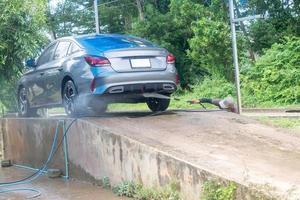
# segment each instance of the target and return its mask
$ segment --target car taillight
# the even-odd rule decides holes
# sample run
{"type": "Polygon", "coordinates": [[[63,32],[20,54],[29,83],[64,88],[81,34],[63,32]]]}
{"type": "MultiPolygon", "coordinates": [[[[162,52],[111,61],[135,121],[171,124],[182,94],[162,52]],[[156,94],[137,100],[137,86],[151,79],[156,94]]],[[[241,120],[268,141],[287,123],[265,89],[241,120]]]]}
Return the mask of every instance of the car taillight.
{"type": "Polygon", "coordinates": [[[86,56],[84,57],[87,63],[93,67],[98,67],[110,65],[110,61],[106,58],[105,57],[93,56],[86,56]]]}
{"type": "Polygon", "coordinates": [[[170,53],[170,54],[167,55],[167,62],[168,64],[172,64],[175,63],[175,56],[174,55],[170,53]]]}

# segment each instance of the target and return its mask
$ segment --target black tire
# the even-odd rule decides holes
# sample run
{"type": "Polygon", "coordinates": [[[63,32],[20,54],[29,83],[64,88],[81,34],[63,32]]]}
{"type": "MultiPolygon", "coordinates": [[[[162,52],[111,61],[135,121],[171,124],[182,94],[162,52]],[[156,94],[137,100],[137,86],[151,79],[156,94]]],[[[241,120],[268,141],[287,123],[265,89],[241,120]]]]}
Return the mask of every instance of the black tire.
{"type": "Polygon", "coordinates": [[[90,109],[90,113],[93,115],[98,116],[96,115],[100,115],[102,114],[107,110],[108,104],[105,100],[96,98],[92,98],[88,100],[88,105],[90,109]]]}
{"type": "Polygon", "coordinates": [[[40,117],[47,118],[48,116],[48,109],[46,108],[39,108],[37,111],[37,113],[40,117]]]}
{"type": "Polygon", "coordinates": [[[24,117],[38,117],[37,110],[39,109],[35,108],[31,108],[28,100],[27,93],[27,89],[24,87],[23,87],[19,89],[18,96],[18,104],[19,116],[24,117]]]}
{"type": "Polygon", "coordinates": [[[78,97],[78,93],[75,85],[73,81],[72,80],[68,80],[64,85],[62,93],[62,98],[63,104],[65,111],[68,116],[75,117],[80,114],[79,110],[78,109],[77,101],[78,97]]]}
{"type": "Polygon", "coordinates": [[[95,115],[99,115],[105,113],[105,112],[107,109],[108,105],[106,104],[101,104],[100,106],[100,104],[96,106],[92,106],[92,110],[95,115]]]}
{"type": "Polygon", "coordinates": [[[170,99],[166,99],[154,98],[149,98],[146,103],[147,103],[149,109],[153,112],[155,112],[164,111],[168,109],[170,103],[170,99]]]}

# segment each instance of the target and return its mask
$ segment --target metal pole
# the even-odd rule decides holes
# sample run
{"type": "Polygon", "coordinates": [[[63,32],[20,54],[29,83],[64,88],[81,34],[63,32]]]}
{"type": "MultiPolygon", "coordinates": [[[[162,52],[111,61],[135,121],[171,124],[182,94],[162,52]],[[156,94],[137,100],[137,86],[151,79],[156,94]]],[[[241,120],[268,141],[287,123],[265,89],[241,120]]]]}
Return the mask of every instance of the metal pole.
{"type": "Polygon", "coordinates": [[[235,21],[234,15],[234,11],[233,0],[229,0],[230,19],[231,29],[232,44],[233,54],[233,58],[235,70],[235,79],[237,95],[237,99],[238,113],[240,114],[242,113],[241,102],[240,82],[239,74],[239,70],[238,57],[237,48],[236,33],[235,24],[234,19],[235,21]]]}
{"type": "Polygon", "coordinates": [[[94,7],[95,21],[96,34],[99,34],[99,24],[98,9],[98,0],[94,0],[94,7]]]}

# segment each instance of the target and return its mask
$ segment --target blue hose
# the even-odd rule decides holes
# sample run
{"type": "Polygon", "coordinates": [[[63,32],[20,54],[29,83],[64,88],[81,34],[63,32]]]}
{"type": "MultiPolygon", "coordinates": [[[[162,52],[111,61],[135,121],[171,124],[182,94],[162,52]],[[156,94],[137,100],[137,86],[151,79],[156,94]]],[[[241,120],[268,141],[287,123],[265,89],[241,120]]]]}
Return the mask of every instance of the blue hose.
{"type": "Polygon", "coordinates": [[[55,148],[57,141],[57,139],[59,131],[59,123],[61,122],[58,122],[56,128],[54,137],[52,143],[51,149],[46,162],[45,163],[38,171],[29,177],[26,178],[18,181],[8,182],[0,183],[0,187],[5,186],[14,186],[16,185],[28,183],[34,180],[40,176],[40,175],[44,173],[44,171],[47,171],[47,166],[48,164],[51,160],[53,156],[54,150],[55,152],[55,148]]]}
{"type": "MultiPolygon", "coordinates": [[[[8,187],[10,186],[14,186],[22,184],[28,183],[36,179],[44,173],[48,172],[47,171],[47,167],[51,160],[52,160],[53,156],[57,151],[59,146],[61,145],[62,141],[66,139],[66,136],[71,126],[77,119],[74,119],[69,125],[67,129],[64,131],[62,139],[58,145],[56,149],[55,148],[57,143],[57,139],[59,131],[59,126],[61,121],[60,121],[57,123],[55,132],[54,137],[52,143],[51,149],[49,154],[47,160],[42,167],[36,170],[36,172],[28,177],[25,178],[17,181],[7,182],[0,183],[0,189],[4,186],[8,187]]],[[[7,193],[19,191],[31,191],[36,193],[35,195],[28,197],[26,197],[26,199],[30,199],[38,197],[41,195],[41,192],[35,189],[29,188],[12,188],[14,189],[10,189],[0,190],[0,194],[3,193],[7,193]]],[[[14,165],[17,166],[19,165],[14,165]]],[[[29,168],[31,167],[26,167],[29,168]]]]}

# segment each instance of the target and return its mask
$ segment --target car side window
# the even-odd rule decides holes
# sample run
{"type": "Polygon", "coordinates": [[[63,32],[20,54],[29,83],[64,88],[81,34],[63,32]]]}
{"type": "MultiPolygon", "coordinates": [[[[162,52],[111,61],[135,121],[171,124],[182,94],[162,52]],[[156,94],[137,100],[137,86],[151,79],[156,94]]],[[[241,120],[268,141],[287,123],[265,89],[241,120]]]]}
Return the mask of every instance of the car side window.
{"type": "Polygon", "coordinates": [[[81,48],[77,45],[75,43],[71,43],[71,45],[68,52],[68,55],[70,55],[77,52],[81,50],[81,48]]]}
{"type": "Polygon", "coordinates": [[[56,43],[53,44],[43,52],[41,56],[39,57],[38,61],[37,66],[40,66],[52,60],[53,53],[55,49],[56,45],[56,43]]]}
{"type": "Polygon", "coordinates": [[[60,59],[66,56],[67,56],[68,51],[70,44],[70,42],[64,41],[61,42],[60,41],[56,49],[54,56],[54,60],[60,59]]]}

